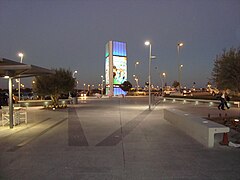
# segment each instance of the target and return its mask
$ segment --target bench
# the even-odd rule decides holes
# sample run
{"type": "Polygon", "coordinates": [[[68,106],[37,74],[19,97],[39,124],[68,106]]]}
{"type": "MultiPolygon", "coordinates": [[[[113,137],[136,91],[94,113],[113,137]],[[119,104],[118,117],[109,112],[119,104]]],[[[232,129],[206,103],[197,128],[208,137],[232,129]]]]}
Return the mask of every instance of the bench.
{"type": "Polygon", "coordinates": [[[234,101],[233,104],[237,105],[238,109],[240,106],[240,102],[238,101],[234,101]]]}
{"type": "Polygon", "coordinates": [[[230,128],[225,126],[203,118],[192,115],[180,110],[176,109],[164,109],[164,119],[170,122],[176,127],[183,131],[190,136],[202,144],[210,148],[214,147],[214,135],[218,133],[226,133],[230,131],[230,128]]]}

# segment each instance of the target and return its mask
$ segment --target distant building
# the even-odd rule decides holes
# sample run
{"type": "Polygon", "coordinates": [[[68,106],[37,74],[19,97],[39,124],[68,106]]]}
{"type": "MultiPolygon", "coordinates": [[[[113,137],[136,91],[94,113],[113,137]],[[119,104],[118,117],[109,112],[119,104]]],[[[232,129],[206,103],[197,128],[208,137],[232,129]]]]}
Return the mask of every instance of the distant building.
{"type": "Polygon", "coordinates": [[[105,70],[106,90],[106,95],[112,95],[127,94],[118,86],[121,84],[126,81],[127,81],[127,46],[125,42],[114,41],[110,41],[106,44],[105,53],[105,70]]]}

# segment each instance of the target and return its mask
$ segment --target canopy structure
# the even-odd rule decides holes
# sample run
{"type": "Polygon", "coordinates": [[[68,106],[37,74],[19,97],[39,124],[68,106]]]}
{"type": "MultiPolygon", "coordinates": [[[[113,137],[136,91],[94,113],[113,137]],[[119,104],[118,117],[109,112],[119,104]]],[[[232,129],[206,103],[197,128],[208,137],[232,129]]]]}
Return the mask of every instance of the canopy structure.
{"type": "Polygon", "coordinates": [[[29,77],[36,76],[54,74],[55,72],[55,71],[44,68],[37,66],[33,65],[29,65],[21,63],[11,60],[4,58],[0,58],[0,77],[8,78],[9,80],[9,114],[10,128],[13,128],[13,110],[12,91],[12,81],[13,79],[29,77]]]}

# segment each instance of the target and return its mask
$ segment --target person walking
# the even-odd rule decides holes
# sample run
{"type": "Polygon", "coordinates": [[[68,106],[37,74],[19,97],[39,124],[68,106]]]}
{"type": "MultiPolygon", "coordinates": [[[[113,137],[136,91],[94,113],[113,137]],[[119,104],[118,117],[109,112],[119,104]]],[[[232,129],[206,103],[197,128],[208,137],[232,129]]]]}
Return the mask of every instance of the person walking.
{"type": "Polygon", "coordinates": [[[227,95],[225,91],[223,91],[220,95],[220,104],[218,106],[219,111],[220,109],[225,110],[224,106],[225,107],[226,106],[228,110],[230,108],[227,103],[227,99],[229,102],[229,97],[227,95]]]}

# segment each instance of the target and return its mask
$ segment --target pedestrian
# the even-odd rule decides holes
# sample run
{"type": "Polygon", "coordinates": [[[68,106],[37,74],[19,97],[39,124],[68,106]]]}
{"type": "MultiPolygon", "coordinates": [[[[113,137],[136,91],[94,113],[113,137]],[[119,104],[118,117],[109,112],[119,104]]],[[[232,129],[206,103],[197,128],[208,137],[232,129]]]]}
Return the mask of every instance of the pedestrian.
{"type": "Polygon", "coordinates": [[[228,110],[229,108],[229,106],[228,106],[226,98],[229,100],[229,98],[224,90],[220,95],[219,100],[220,98],[220,104],[218,106],[219,111],[220,109],[225,110],[224,106],[226,106],[228,110]]]}

